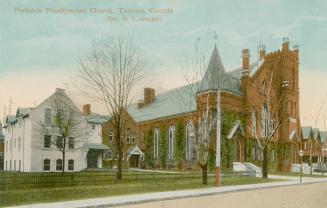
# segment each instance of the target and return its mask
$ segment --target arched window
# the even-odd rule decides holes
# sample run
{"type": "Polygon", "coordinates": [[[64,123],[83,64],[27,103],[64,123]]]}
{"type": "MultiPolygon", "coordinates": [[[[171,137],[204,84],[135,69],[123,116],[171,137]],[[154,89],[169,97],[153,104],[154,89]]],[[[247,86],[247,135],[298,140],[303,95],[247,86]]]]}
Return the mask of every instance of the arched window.
{"type": "Polygon", "coordinates": [[[50,171],[50,159],[44,159],[43,164],[43,170],[46,171],[50,171]]]}
{"type": "Polygon", "coordinates": [[[195,135],[194,128],[192,124],[193,123],[188,123],[186,127],[186,146],[185,144],[186,148],[186,159],[189,160],[193,159],[194,155],[194,143],[195,135]]]}
{"type": "Polygon", "coordinates": [[[159,129],[156,128],[154,131],[154,138],[153,142],[154,154],[154,159],[158,159],[159,157],[159,129]]]}
{"type": "Polygon", "coordinates": [[[62,171],[63,169],[63,163],[62,159],[57,159],[56,162],[56,170],[58,171],[62,171]]]}
{"type": "Polygon", "coordinates": [[[75,160],[72,159],[68,160],[68,169],[69,171],[73,171],[74,169],[74,161],[75,160]]]}
{"type": "Polygon", "coordinates": [[[257,129],[256,125],[257,127],[256,121],[257,117],[256,119],[256,112],[254,108],[252,111],[252,135],[255,136],[256,132],[256,127],[257,129]]]}
{"type": "Polygon", "coordinates": [[[266,105],[265,103],[262,107],[261,120],[261,136],[266,137],[268,134],[268,110],[266,105]]]}
{"type": "Polygon", "coordinates": [[[175,128],[174,126],[170,126],[169,130],[168,145],[168,157],[169,159],[173,159],[174,149],[174,138],[175,128]]]}

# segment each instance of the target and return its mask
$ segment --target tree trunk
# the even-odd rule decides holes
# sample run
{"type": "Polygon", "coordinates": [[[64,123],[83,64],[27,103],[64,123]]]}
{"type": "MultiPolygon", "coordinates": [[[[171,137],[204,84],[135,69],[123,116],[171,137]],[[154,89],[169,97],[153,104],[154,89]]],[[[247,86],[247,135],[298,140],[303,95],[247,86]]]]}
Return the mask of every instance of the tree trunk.
{"type": "Polygon", "coordinates": [[[119,155],[117,162],[117,174],[116,176],[117,180],[122,180],[122,151],[118,151],[120,152],[119,155]]]}
{"type": "MultiPolygon", "coordinates": [[[[312,176],[312,154],[310,152],[310,176],[312,176]]],[[[312,151],[312,150],[311,149],[311,151],[312,151]]]]}
{"type": "Polygon", "coordinates": [[[66,172],[65,171],[65,149],[63,149],[62,156],[63,156],[62,169],[62,173],[66,172]]]}
{"type": "Polygon", "coordinates": [[[117,130],[116,139],[116,147],[118,152],[117,167],[116,179],[118,180],[122,180],[122,156],[123,158],[122,152],[122,148],[120,134],[120,130],[117,130]]]}
{"type": "Polygon", "coordinates": [[[202,173],[202,183],[206,185],[208,184],[207,177],[207,164],[203,165],[201,165],[202,173]]]}
{"type": "Polygon", "coordinates": [[[62,138],[61,144],[62,148],[62,160],[63,158],[62,163],[62,174],[64,174],[65,170],[65,153],[66,147],[65,149],[66,145],[65,140],[62,136],[61,138],[62,138]]]}
{"type": "Polygon", "coordinates": [[[262,170],[262,178],[263,178],[267,179],[268,177],[268,146],[266,145],[263,149],[263,155],[262,170]]]}

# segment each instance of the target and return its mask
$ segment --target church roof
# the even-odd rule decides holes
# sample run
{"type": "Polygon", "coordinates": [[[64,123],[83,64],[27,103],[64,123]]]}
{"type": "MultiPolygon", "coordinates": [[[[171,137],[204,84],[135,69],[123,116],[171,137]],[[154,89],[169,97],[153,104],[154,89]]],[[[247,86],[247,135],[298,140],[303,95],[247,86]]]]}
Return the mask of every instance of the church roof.
{"type": "Polygon", "coordinates": [[[139,109],[138,108],[137,104],[133,104],[128,107],[128,112],[133,118],[136,122],[140,122],[152,120],[172,116],[174,116],[196,111],[196,105],[195,94],[200,91],[217,90],[219,82],[222,91],[226,91],[238,95],[242,95],[240,88],[240,79],[225,71],[223,64],[218,51],[217,46],[215,46],[213,51],[207,68],[202,80],[194,83],[170,90],[164,93],[157,95],[155,100],[150,104],[139,109]]]}
{"type": "Polygon", "coordinates": [[[139,109],[137,104],[133,104],[128,107],[128,112],[133,118],[136,122],[140,122],[147,121],[170,116],[174,116],[196,111],[196,102],[194,98],[190,94],[195,86],[197,83],[173,89],[165,93],[160,94],[156,96],[156,98],[153,102],[148,105],[144,107],[139,109]]]}

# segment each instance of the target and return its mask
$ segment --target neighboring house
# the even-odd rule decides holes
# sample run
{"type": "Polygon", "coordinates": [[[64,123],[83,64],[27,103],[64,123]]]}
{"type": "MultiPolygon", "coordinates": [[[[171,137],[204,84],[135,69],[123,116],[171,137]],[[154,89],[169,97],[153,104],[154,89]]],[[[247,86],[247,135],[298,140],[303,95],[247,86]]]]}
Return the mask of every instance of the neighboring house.
{"type": "MultiPolygon", "coordinates": [[[[289,40],[285,38],[282,44],[282,49],[266,54],[265,47],[260,47],[259,60],[250,64],[250,54],[248,49],[244,49],[242,53],[242,63],[240,67],[226,72],[216,46],[213,52],[203,79],[196,83],[173,89],[155,96],[155,88],[144,88],[144,100],[129,106],[127,110],[130,120],[125,130],[124,136],[124,167],[133,167],[156,168],[160,166],[166,168],[176,168],[193,169],[197,168],[194,136],[198,118],[207,102],[206,98],[209,93],[211,97],[209,106],[215,113],[216,105],[217,84],[220,83],[221,92],[222,124],[222,140],[221,144],[222,158],[222,168],[231,168],[232,162],[253,162],[259,164],[262,159],[262,155],[253,136],[254,132],[260,133],[265,128],[272,128],[262,126],[263,118],[267,114],[264,101],[256,96],[257,86],[264,87],[271,80],[272,69],[276,68],[276,72],[273,76],[272,90],[270,100],[284,99],[280,102],[287,101],[282,125],[271,142],[270,152],[272,161],[277,161],[279,170],[290,170],[291,163],[299,163],[298,148],[300,141],[299,90],[299,52],[298,47],[294,45],[293,50],[289,49],[289,40]],[[202,91],[190,96],[188,89],[200,82],[202,91]],[[291,151],[278,151],[286,149],[291,151]]],[[[114,130],[110,121],[103,126],[103,142],[112,146],[112,151],[106,159],[115,166],[114,130]]],[[[215,137],[214,135],[210,147],[209,165],[214,166],[215,150],[215,137]]]]}
{"type": "Polygon", "coordinates": [[[326,138],[325,132],[319,131],[319,129],[317,128],[313,128],[310,126],[305,126],[307,127],[302,127],[301,133],[302,149],[304,151],[303,162],[308,163],[310,166],[310,162],[313,163],[318,163],[323,161],[323,144],[326,138]],[[311,156],[311,161],[310,159],[311,156]]]}
{"type": "Polygon", "coordinates": [[[56,89],[55,93],[53,94],[40,104],[33,108],[18,108],[16,114],[7,116],[4,124],[5,142],[5,152],[4,156],[5,164],[5,171],[35,172],[62,171],[62,167],[67,171],[79,171],[88,168],[102,168],[102,157],[104,150],[110,149],[106,145],[102,144],[102,123],[106,121],[104,117],[91,113],[90,105],[83,106],[83,112],[79,110],[67,95],[63,89],[56,89]],[[55,109],[53,103],[59,102],[61,106],[69,111],[79,123],[72,127],[78,129],[69,138],[69,144],[66,150],[65,168],[63,166],[62,155],[58,148],[58,138],[60,138],[60,133],[51,134],[44,130],[49,129],[53,124],[57,114],[62,113],[62,109],[55,109]]]}
{"type": "Polygon", "coordinates": [[[325,165],[327,162],[327,132],[325,131],[321,131],[320,133],[322,145],[322,161],[325,165]]]}
{"type": "Polygon", "coordinates": [[[0,171],[4,169],[4,136],[2,130],[2,124],[0,120],[0,171]]]}

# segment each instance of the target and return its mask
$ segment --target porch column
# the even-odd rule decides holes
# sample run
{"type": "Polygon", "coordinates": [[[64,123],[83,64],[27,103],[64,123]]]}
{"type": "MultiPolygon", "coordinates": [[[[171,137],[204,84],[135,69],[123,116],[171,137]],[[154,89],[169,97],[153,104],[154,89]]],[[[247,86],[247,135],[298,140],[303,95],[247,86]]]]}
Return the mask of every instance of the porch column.
{"type": "Polygon", "coordinates": [[[102,156],[100,153],[97,160],[97,168],[102,168],[102,156]]]}

